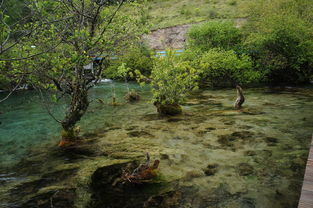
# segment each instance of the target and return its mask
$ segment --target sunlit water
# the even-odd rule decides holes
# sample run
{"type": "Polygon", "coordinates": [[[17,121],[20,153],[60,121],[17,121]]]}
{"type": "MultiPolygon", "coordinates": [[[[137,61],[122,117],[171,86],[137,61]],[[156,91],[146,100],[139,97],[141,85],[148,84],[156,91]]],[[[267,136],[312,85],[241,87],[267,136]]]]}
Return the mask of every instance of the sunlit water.
{"type": "MultiPolygon", "coordinates": [[[[148,100],[151,96],[147,88],[143,89],[134,84],[130,84],[130,88],[135,88],[142,96],[140,103],[126,104],[123,97],[127,91],[126,85],[121,83],[104,83],[92,90],[90,94],[92,102],[88,111],[80,123],[82,134],[94,132],[101,134],[102,130],[110,127],[97,143],[106,153],[102,160],[108,160],[114,158],[131,158],[142,154],[147,151],[151,152],[152,156],[161,159],[160,172],[164,178],[179,178],[179,187],[188,188],[186,199],[182,204],[187,207],[296,207],[300,192],[305,165],[313,130],[313,88],[290,88],[278,91],[265,88],[245,90],[246,102],[243,110],[237,111],[232,108],[237,93],[232,89],[226,90],[207,90],[199,92],[189,98],[183,106],[184,114],[171,118],[163,118],[158,116],[154,107],[148,100]],[[109,105],[114,91],[120,104],[116,106],[109,105]]],[[[33,91],[18,92],[0,105],[0,122],[0,179],[8,188],[18,181],[28,180],[32,175],[17,174],[16,165],[27,158],[31,158],[38,152],[42,153],[55,147],[59,140],[60,126],[47,113],[39,96],[33,91]]],[[[66,108],[66,104],[49,105],[56,117],[61,119],[66,108]]],[[[68,163],[69,158],[56,158],[53,163],[53,157],[43,162],[48,167],[53,167],[57,164],[68,163]]],[[[40,171],[50,171],[48,168],[40,171]]]]}

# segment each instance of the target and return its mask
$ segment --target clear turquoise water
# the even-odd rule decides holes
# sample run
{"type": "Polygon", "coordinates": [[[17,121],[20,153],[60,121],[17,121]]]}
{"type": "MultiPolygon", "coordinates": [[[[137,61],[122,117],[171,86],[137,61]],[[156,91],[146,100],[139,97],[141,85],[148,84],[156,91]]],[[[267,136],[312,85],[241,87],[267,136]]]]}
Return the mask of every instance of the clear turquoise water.
{"type": "MultiPolygon", "coordinates": [[[[58,143],[61,129],[59,124],[47,113],[46,106],[37,91],[20,91],[15,93],[7,100],[0,104],[0,162],[0,168],[5,168],[10,167],[19,162],[21,158],[27,156],[29,149],[39,144],[46,143],[58,143]]],[[[113,124],[119,123],[119,117],[124,117],[123,113],[119,116],[118,112],[125,104],[123,97],[127,92],[127,86],[141,93],[147,93],[147,89],[143,89],[136,84],[114,83],[109,82],[98,85],[90,91],[90,108],[78,125],[81,126],[82,133],[90,132],[113,124]],[[116,94],[117,101],[122,105],[118,106],[112,106],[108,104],[112,101],[112,94],[116,94]],[[97,99],[101,99],[105,104],[100,103],[97,99]]],[[[61,120],[66,109],[65,101],[62,100],[56,104],[49,102],[48,105],[55,117],[61,120]]],[[[49,95],[45,94],[45,99],[49,99],[49,95]]],[[[1,93],[0,98],[5,96],[5,93],[1,93]]]]}
{"type": "MultiPolygon", "coordinates": [[[[188,203],[192,203],[193,198],[197,200],[209,199],[216,203],[214,207],[233,208],[246,207],[271,208],[296,207],[301,188],[306,159],[313,130],[313,88],[287,88],[283,90],[275,90],[267,88],[263,88],[244,90],[246,100],[243,111],[235,111],[232,106],[237,94],[234,89],[216,90],[203,90],[188,98],[183,106],[184,114],[173,119],[167,118],[159,118],[153,105],[147,102],[151,96],[148,89],[141,89],[137,84],[130,84],[130,88],[135,88],[141,95],[143,99],[138,103],[132,104],[126,104],[123,98],[127,91],[125,83],[104,83],[91,90],[90,95],[92,101],[88,111],[79,124],[83,133],[98,132],[102,135],[96,142],[110,157],[104,156],[100,160],[109,161],[116,158],[140,155],[145,151],[150,151],[153,157],[161,158],[160,171],[164,177],[180,177],[179,183],[181,187],[191,187],[196,190],[190,196],[186,195],[188,203]],[[206,175],[207,165],[218,164],[218,171],[213,175],[206,175]],[[112,89],[114,89],[120,106],[109,106],[112,98],[112,89]],[[243,164],[252,167],[252,171],[242,174],[238,167],[243,164]],[[110,126],[119,127],[103,133],[103,129],[110,126]],[[227,142],[223,144],[225,138],[235,139],[227,142]],[[130,136],[135,132],[142,134],[137,136],[130,136]],[[210,198],[207,193],[212,193],[215,198],[210,198]],[[99,97],[105,104],[98,102],[99,97]],[[222,194],[217,194],[222,190],[222,194]]],[[[46,112],[37,93],[33,91],[16,93],[5,102],[0,104],[0,122],[0,180],[27,180],[33,176],[29,176],[25,179],[10,178],[11,168],[21,160],[32,156],[35,152],[50,151],[59,142],[60,127],[46,112]]],[[[45,167],[39,170],[39,176],[45,171],[52,171],[55,166],[69,163],[60,155],[56,160],[50,155],[50,160],[44,161],[45,167]]],[[[52,107],[54,115],[59,118],[63,117],[66,106],[61,103],[52,107]]],[[[91,162],[87,160],[82,165],[81,170],[91,162]]],[[[7,187],[12,188],[8,182],[7,187]]]]}

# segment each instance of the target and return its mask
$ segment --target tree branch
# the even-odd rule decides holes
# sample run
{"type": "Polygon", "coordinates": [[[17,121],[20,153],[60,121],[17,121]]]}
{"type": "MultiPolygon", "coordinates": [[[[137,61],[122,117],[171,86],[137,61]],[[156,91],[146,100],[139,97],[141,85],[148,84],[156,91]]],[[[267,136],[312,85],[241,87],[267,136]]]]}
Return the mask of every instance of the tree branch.
{"type": "Polygon", "coordinates": [[[49,108],[48,104],[46,103],[42,92],[40,88],[35,87],[35,85],[33,85],[34,89],[37,89],[35,90],[39,91],[42,102],[43,101],[42,103],[45,108],[50,116],[57,122],[60,123],[62,122],[59,120],[54,116],[49,108]]]}
{"type": "Polygon", "coordinates": [[[106,26],[105,26],[100,34],[99,38],[94,42],[93,47],[96,45],[97,45],[97,44],[100,40],[109,26],[112,22],[115,16],[122,6],[125,1],[126,0],[122,0],[118,7],[117,8],[111,16],[106,26]]]}
{"type": "Polygon", "coordinates": [[[16,61],[28,59],[35,57],[39,55],[41,55],[47,53],[56,48],[63,42],[61,40],[59,43],[52,47],[46,50],[32,55],[25,57],[18,58],[4,59],[0,59],[0,61],[16,61]]]}
{"type": "Polygon", "coordinates": [[[23,79],[24,79],[24,74],[17,84],[10,92],[6,97],[0,100],[0,103],[8,99],[13,92],[16,91],[16,90],[20,85],[23,79]]]}

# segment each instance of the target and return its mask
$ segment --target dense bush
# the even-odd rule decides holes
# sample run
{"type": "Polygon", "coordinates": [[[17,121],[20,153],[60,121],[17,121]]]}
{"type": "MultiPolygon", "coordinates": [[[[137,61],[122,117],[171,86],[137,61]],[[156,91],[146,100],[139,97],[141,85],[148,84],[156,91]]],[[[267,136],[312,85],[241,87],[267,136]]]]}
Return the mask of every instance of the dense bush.
{"type": "Polygon", "coordinates": [[[188,61],[179,61],[179,58],[175,55],[173,51],[169,51],[165,57],[156,58],[154,64],[153,69],[151,75],[151,83],[153,95],[153,101],[162,104],[180,104],[184,99],[189,92],[197,88],[197,84],[198,74],[196,70],[192,67],[188,61]]]}
{"type": "Polygon", "coordinates": [[[187,44],[188,47],[193,50],[199,50],[203,52],[207,51],[212,48],[216,48],[217,47],[225,49],[234,49],[240,44],[242,39],[242,35],[239,29],[235,27],[234,23],[226,21],[224,22],[211,21],[209,22],[194,26],[188,31],[187,44]]]}
{"type": "Polygon", "coordinates": [[[307,83],[310,81],[310,77],[313,73],[313,37],[312,28],[304,21],[297,16],[289,14],[287,15],[278,14],[259,18],[253,27],[257,28],[256,32],[250,33],[248,38],[245,43],[247,50],[253,58],[256,64],[257,69],[265,73],[268,82],[274,84],[298,84],[307,83]]]}
{"type": "Polygon", "coordinates": [[[252,82],[258,82],[262,75],[258,72],[253,70],[253,64],[251,58],[248,56],[243,54],[238,56],[233,50],[228,50],[228,51],[220,49],[215,48],[208,51],[208,52],[204,53],[200,61],[200,65],[199,65],[201,73],[201,77],[203,81],[207,81],[211,86],[233,86],[237,84],[248,84],[252,82]]]}
{"type": "Polygon", "coordinates": [[[135,46],[131,47],[130,47],[124,51],[119,55],[115,57],[118,60],[112,60],[109,67],[105,70],[104,75],[105,77],[113,79],[120,79],[121,77],[119,67],[122,65],[127,68],[129,72],[133,72],[137,70],[142,74],[146,76],[150,75],[152,70],[153,62],[152,58],[153,54],[149,49],[144,46],[140,46],[134,47],[135,46]]]}

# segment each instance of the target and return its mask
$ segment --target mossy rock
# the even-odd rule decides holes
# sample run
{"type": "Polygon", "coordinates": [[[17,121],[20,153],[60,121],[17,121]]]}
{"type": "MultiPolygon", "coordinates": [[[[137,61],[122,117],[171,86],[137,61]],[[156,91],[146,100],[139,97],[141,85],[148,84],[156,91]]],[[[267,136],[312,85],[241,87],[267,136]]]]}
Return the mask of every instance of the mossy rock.
{"type": "Polygon", "coordinates": [[[123,163],[115,164],[108,166],[101,167],[96,170],[91,177],[91,182],[90,187],[92,195],[90,203],[88,207],[135,207],[143,207],[144,203],[152,196],[157,195],[161,193],[167,189],[166,182],[160,177],[156,177],[154,180],[140,184],[141,183],[128,183],[123,181],[122,176],[125,172],[129,172],[130,170],[134,170],[139,164],[138,160],[131,162],[127,162],[123,163]]]}
{"type": "Polygon", "coordinates": [[[278,139],[273,137],[268,137],[264,138],[264,140],[267,144],[269,146],[276,146],[277,142],[278,144],[278,139]]]}
{"type": "Polygon", "coordinates": [[[67,188],[69,189],[52,189],[43,193],[37,194],[36,194],[31,198],[24,203],[17,207],[30,208],[35,208],[33,207],[40,208],[54,207],[63,208],[73,208],[75,207],[74,202],[76,197],[75,189],[71,188],[67,188]]]}
{"type": "Polygon", "coordinates": [[[244,152],[244,155],[247,156],[254,156],[258,154],[254,151],[252,150],[248,150],[244,152]]]}
{"type": "Polygon", "coordinates": [[[209,164],[205,170],[205,172],[204,170],[206,176],[212,176],[216,174],[218,170],[219,165],[214,163],[215,164],[209,164]]]}
{"type": "Polygon", "coordinates": [[[159,114],[164,115],[168,115],[172,116],[181,114],[182,112],[182,107],[180,105],[176,104],[156,104],[157,110],[159,114]]]}
{"type": "Polygon", "coordinates": [[[128,101],[128,102],[132,102],[139,101],[140,99],[140,95],[134,90],[130,90],[124,97],[124,99],[128,101]]]}
{"type": "Polygon", "coordinates": [[[254,168],[250,165],[246,163],[241,163],[239,164],[237,169],[240,176],[246,176],[254,174],[254,168]]]}

